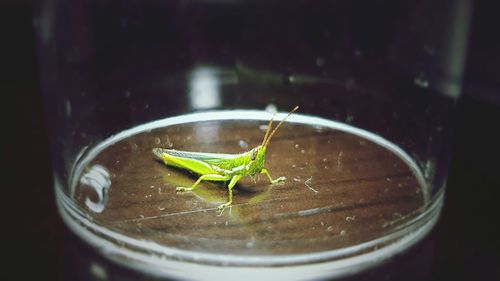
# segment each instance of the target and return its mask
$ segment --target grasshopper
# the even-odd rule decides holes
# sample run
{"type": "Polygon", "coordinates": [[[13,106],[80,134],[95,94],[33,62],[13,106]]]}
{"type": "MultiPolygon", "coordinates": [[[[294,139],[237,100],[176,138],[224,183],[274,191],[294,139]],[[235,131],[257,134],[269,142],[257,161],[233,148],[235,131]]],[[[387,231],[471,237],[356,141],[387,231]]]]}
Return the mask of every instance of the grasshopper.
{"type": "Polygon", "coordinates": [[[274,115],[270,119],[264,138],[261,144],[244,153],[236,154],[204,153],[200,152],[180,151],[172,149],[153,148],[152,152],[156,159],[160,160],[166,165],[187,170],[195,174],[200,175],[196,182],[190,187],[176,187],[177,192],[191,191],[197,187],[201,181],[218,181],[229,182],[228,187],[229,194],[227,202],[218,206],[218,210],[221,212],[227,207],[231,205],[233,197],[232,189],[241,178],[245,176],[254,176],[260,173],[266,175],[271,184],[284,181],[286,177],[281,177],[273,179],[268,170],[264,168],[267,145],[273,136],[286,119],[294,112],[298,109],[297,105],[284,119],[280,121],[276,127],[271,131],[274,115]]]}

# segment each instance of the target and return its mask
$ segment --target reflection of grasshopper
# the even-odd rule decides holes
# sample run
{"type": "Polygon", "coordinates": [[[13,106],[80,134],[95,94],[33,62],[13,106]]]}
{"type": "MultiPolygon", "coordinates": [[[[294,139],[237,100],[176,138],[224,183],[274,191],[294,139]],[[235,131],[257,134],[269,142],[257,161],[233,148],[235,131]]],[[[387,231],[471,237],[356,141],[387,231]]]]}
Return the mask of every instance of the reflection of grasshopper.
{"type": "Polygon", "coordinates": [[[280,177],[274,180],[269,173],[264,167],[266,150],[268,143],[274,134],[282,124],[292,113],[298,109],[297,105],[284,119],[279,122],[271,133],[273,118],[269,121],[268,128],[261,145],[255,147],[249,151],[239,154],[227,154],[178,151],[169,149],[155,148],[152,151],[157,159],[163,161],[166,165],[180,168],[188,170],[196,174],[201,175],[195,183],[189,187],[177,187],[177,191],[191,191],[195,189],[201,181],[221,181],[228,182],[229,199],[226,203],[219,205],[218,209],[222,211],[228,206],[232,204],[232,199],[233,195],[232,190],[236,183],[243,177],[248,175],[253,176],[259,173],[264,173],[272,184],[285,180],[285,177],[280,177]]]}

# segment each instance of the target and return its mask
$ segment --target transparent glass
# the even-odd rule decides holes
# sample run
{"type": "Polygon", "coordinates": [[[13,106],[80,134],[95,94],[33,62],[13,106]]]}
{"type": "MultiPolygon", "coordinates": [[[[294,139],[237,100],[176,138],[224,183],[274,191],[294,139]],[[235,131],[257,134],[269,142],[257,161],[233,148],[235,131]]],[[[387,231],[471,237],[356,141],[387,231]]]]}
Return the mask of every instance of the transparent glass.
{"type": "Polygon", "coordinates": [[[436,222],[442,204],[448,166],[454,103],[459,98],[470,6],[468,1],[230,1],[46,1],[37,4],[34,22],[38,44],[47,121],[49,130],[57,203],[63,220],[74,232],[108,258],[126,266],[161,276],[180,278],[229,278],[231,271],[252,277],[291,276],[298,278],[330,278],[350,275],[385,262],[421,240],[436,222]],[[284,181],[271,183],[266,175],[245,176],[235,185],[232,205],[221,211],[219,205],[229,200],[227,184],[239,168],[232,159],[225,159],[224,167],[197,158],[196,164],[182,168],[167,165],[152,154],[154,148],[168,150],[219,153],[216,157],[228,158],[227,154],[243,153],[261,144],[274,111],[275,125],[297,104],[300,108],[285,121],[269,143],[264,166],[273,178],[286,177],[284,181]],[[193,185],[200,174],[188,170],[195,165],[210,165],[209,172],[226,178],[222,182],[202,181],[193,191],[177,192],[176,187],[193,185]]]}

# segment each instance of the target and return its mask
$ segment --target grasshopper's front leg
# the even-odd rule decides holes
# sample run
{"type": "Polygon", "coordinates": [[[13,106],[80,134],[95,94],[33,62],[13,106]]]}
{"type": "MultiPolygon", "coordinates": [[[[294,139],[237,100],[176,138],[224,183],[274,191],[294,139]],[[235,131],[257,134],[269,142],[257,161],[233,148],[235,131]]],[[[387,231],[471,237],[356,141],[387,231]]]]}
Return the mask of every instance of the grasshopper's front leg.
{"type": "Polygon", "coordinates": [[[272,179],[272,178],[270,174],[267,169],[263,168],[261,171],[261,173],[265,174],[268,178],[271,183],[272,184],[283,181],[285,181],[286,178],[283,176],[276,179],[272,179]]]}
{"type": "Polygon", "coordinates": [[[232,203],[232,196],[233,198],[232,190],[235,185],[242,176],[243,175],[236,175],[232,177],[230,182],[228,186],[229,196],[228,194],[229,199],[228,202],[225,203],[218,206],[218,210],[222,213],[226,207],[230,206],[232,203]]]}
{"type": "Polygon", "coordinates": [[[191,191],[197,187],[200,182],[204,180],[215,181],[226,181],[230,179],[226,176],[221,175],[217,174],[207,174],[199,177],[197,181],[190,187],[177,187],[176,190],[179,191],[191,191]]]}

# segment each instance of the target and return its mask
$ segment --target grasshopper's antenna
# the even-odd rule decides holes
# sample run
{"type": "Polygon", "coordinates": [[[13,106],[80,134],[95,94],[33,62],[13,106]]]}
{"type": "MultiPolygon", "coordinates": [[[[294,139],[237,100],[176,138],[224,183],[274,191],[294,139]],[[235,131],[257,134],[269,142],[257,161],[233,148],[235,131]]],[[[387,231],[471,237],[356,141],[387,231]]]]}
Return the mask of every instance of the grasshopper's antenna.
{"type": "MultiPolygon", "coordinates": [[[[267,146],[267,145],[274,134],[287,118],[299,108],[299,106],[297,106],[289,112],[285,118],[281,120],[268,137],[267,136],[268,135],[266,132],[266,137],[264,139],[262,146],[267,146]]],[[[272,122],[272,119],[271,120],[272,122]]]]}
{"type": "Polygon", "coordinates": [[[273,120],[275,115],[277,114],[275,113],[274,112],[268,124],[267,130],[262,143],[261,146],[265,145],[263,144],[265,143],[270,131],[271,131],[272,125],[273,120]]]}

